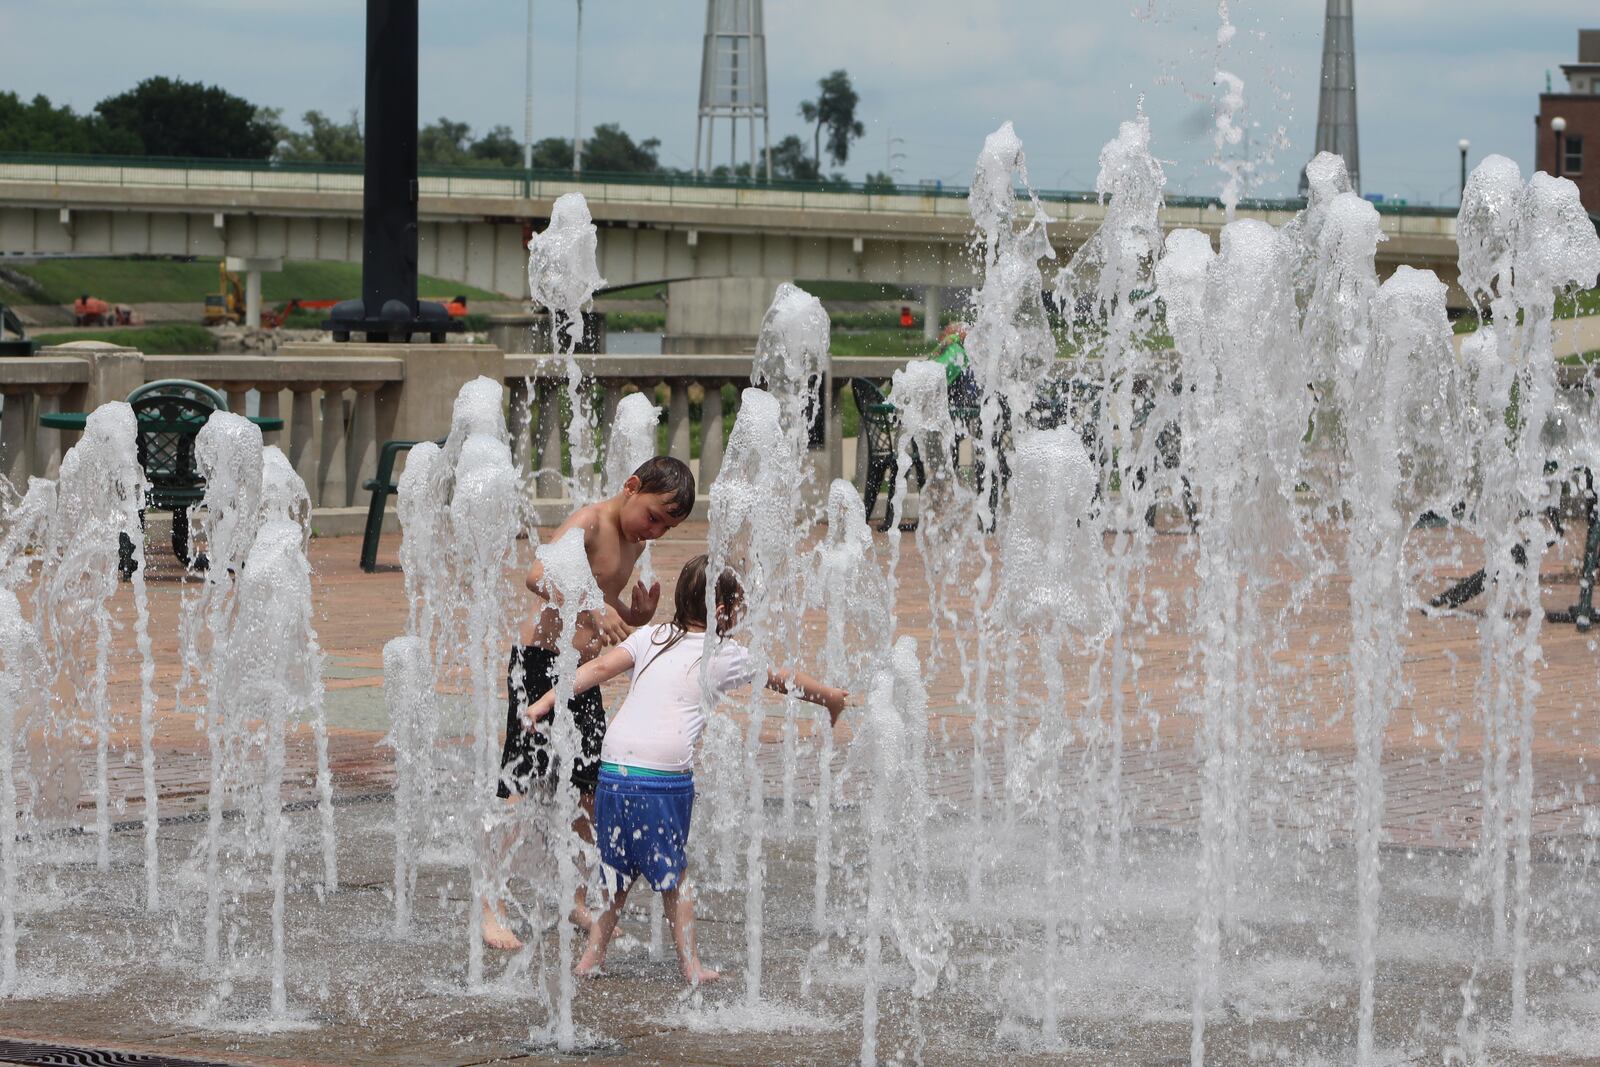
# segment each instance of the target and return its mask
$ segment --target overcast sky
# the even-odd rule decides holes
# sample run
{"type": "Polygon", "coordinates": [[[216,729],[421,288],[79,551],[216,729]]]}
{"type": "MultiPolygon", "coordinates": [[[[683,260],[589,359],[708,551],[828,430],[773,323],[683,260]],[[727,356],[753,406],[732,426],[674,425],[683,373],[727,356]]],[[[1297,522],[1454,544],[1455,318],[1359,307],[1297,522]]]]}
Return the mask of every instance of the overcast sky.
{"type": "MultiPolygon", "coordinates": [[[[1217,0],[765,0],[773,137],[806,132],[795,112],[821,76],[838,67],[848,70],[861,96],[859,115],[868,128],[844,169],[852,179],[887,167],[891,135],[900,179],[966,184],[984,134],[1010,118],[1025,142],[1033,182],[1039,188],[1092,188],[1099,149],[1143,99],[1173,192],[1215,193],[1223,183],[1211,137],[1212,71],[1220,67],[1244,78],[1249,138],[1265,195],[1291,192],[1314,136],[1323,0],[1228,0],[1237,35],[1219,50],[1217,0]]],[[[95,102],[156,74],[215,83],[295,119],[309,108],[341,116],[362,103],[363,2],[350,0],[0,0],[0,87],[89,110],[95,102]]],[[[1355,0],[1363,189],[1426,202],[1455,202],[1459,138],[1471,139],[1473,162],[1490,151],[1507,154],[1527,170],[1533,157],[1533,115],[1548,72],[1562,90],[1559,64],[1576,59],[1576,29],[1600,24],[1595,0],[1355,0]]],[[[585,0],[582,123],[616,122],[636,137],[659,136],[663,162],[688,167],[692,155],[705,4],[700,0],[585,0]]],[[[420,115],[522,130],[526,0],[422,0],[420,115]]],[[[535,136],[572,136],[575,0],[535,0],[535,136]]],[[[726,123],[718,133],[719,158],[727,146],[726,123]]]]}

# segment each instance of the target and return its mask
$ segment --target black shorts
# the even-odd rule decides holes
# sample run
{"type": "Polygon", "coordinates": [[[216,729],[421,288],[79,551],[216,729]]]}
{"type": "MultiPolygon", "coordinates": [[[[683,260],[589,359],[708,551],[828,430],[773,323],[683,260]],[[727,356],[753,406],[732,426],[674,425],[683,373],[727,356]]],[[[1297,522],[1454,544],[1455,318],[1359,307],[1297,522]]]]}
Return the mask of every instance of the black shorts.
{"type": "MultiPolygon", "coordinates": [[[[536,647],[513,647],[507,675],[508,714],[497,795],[506,799],[514,791],[525,795],[532,780],[545,778],[550,772],[552,749],[550,737],[544,727],[548,720],[543,720],[531,730],[523,725],[519,713],[554,687],[556,676],[556,652],[536,647]]],[[[578,730],[581,748],[572,765],[571,779],[581,794],[592,795],[597,787],[601,748],[607,724],[600,688],[596,687],[573,697],[568,706],[578,730]]]]}

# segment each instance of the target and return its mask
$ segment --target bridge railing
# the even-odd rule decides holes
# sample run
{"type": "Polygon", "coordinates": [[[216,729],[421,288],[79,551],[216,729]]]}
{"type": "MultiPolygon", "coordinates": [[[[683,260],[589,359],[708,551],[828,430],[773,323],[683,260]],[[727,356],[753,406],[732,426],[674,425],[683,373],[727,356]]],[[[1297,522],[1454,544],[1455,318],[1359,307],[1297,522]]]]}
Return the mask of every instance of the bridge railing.
{"type": "MultiPolygon", "coordinates": [[[[767,182],[670,173],[587,172],[579,178],[566,171],[528,171],[496,167],[425,167],[419,167],[419,193],[424,196],[510,198],[549,200],[574,189],[599,202],[658,203],[687,206],[736,204],[762,207],[961,215],[967,213],[965,186],[778,180],[767,182]]],[[[348,163],[265,161],[0,152],[0,181],[127,186],[357,193],[362,189],[362,166],[348,163]]],[[[1218,197],[1169,194],[1165,200],[1168,211],[1208,219],[1224,210],[1218,197]]],[[[1036,193],[1056,218],[1071,216],[1067,205],[1100,202],[1094,191],[1043,190],[1036,193]]],[[[1378,202],[1376,208],[1385,215],[1454,220],[1455,208],[1378,202]]],[[[1249,213],[1296,212],[1305,205],[1301,198],[1240,200],[1238,208],[1249,213]]],[[[1436,232],[1437,223],[1416,232],[1436,232]]],[[[1385,226],[1392,233],[1405,226],[1385,226]]]]}

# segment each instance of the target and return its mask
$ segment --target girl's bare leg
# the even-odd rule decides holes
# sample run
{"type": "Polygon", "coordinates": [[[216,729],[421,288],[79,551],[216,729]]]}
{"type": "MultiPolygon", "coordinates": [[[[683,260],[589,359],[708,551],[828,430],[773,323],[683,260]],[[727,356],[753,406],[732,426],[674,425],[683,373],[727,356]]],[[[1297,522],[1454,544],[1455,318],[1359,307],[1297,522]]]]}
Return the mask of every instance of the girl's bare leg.
{"type": "Polygon", "coordinates": [[[615,930],[630,889],[632,885],[620,888],[589,929],[588,938],[584,953],[574,971],[580,977],[596,977],[604,964],[607,948],[615,930]]]}
{"type": "Polygon", "coordinates": [[[697,955],[693,891],[685,878],[681,878],[677,886],[662,892],[664,911],[672,930],[681,972],[691,986],[711,983],[720,979],[720,973],[702,965],[697,955]]]}

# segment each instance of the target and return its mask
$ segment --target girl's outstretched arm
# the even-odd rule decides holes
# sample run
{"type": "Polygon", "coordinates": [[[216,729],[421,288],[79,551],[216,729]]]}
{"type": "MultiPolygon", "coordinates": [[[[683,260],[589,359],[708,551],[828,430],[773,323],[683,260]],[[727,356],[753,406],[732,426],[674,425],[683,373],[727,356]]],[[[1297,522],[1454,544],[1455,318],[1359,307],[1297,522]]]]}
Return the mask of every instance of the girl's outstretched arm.
{"type": "MultiPolygon", "coordinates": [[[[610,649],[579,667],[575,677],[573,695],[584,692],[632,669],[634,662],[632,654],[627,648],[619,645],[610,649]]],[[[538,700],[522,710],[520,717],[525,727],[531,727],[534,722],[550,715],[554,708],[555,690],[551,689],[538,700]]]]}
{"type": "Polygon", "coordinates": [[[828,686],[800,670],[775,670],[768,672],[767,687],[781,693],[794,692],[800,699],[823,706],[830,712],[830,726],[835,725],[849,701],[849,693],[842,688],[828,686]]]}

